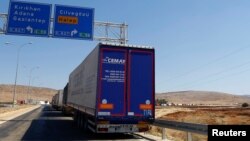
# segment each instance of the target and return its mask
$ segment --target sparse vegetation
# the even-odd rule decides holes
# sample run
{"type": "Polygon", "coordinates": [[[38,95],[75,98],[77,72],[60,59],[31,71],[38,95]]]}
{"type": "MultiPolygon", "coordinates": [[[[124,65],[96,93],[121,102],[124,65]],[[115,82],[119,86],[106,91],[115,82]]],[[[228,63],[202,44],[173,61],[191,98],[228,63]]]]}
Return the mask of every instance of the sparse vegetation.
{"type": "Polygon", "coordinates": [[[242,107],[248,107],[250,105],[248,103],[244,103],[243,102],[242,107]]]}
{"type": "Polygon", "coordinates": [[[158,105],[167,104],[167,101],[164,99],[156,99],[156,104],[158,105]]]}

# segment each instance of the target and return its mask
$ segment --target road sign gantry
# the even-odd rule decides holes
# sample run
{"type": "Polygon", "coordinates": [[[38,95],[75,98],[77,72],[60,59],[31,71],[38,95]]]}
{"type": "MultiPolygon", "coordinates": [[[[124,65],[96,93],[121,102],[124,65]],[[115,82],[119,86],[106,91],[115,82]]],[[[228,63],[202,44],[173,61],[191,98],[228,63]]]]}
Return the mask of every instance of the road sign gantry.
{"type": "Polygon", "coordinates": [[[11,0],[9,8],[9,14],[0,13],[0,34],[32,36],[47,37],[63,38],[76,39],[93,40],[126,44],[128,40],[128,25],[124,23],[100,22],[94,21],[94,9],[92,8],[75,7],[69,6],[56,5],[55,8],[54,19],[51,15],[52,4],[47,4],[28,2],[19,1],[11,0]]]}

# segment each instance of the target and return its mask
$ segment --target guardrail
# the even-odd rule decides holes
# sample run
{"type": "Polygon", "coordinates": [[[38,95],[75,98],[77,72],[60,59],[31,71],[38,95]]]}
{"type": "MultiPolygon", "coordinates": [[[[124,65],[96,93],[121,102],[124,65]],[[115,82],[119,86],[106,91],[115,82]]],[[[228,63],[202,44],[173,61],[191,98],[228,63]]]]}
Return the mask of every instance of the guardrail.
{"type": "Polygon", "coordinates": [[[166,120],[162,120],[158,119],[159,120],[154,120],[156,121],[152,124],[155,126],[162,127],[162,139],[164,140],[168,139],[166,137],[166,130],[165,130],[166,128],[178,130],[182,131],[186,131],[187,133],[187,139],[188,141],[192,141],[192,138],[191,133],[196,133],[204,135],[207,135],[208,133],[208,125],[200,124],[188,123],[173,121],[166,120]]]}

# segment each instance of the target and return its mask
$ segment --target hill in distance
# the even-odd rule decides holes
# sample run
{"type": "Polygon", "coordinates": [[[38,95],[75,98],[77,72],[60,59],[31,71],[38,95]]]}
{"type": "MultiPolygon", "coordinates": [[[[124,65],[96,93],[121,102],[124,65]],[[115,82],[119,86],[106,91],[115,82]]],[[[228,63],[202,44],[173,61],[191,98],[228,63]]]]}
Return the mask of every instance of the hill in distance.
{"type": "MultiPolygon", "coordinates": [[[[57,92],[57,90],[48,88],[36,87],[32,87],[31,85],[30,89],[28,86],[17,85],[16,90],[16,97],[15,95],[16,100],[22,100],[31,99],[45,101],[51,101],[53,95],[54,96],[57,92]]],[[[14,85],[5,85],[1,84],[0,87],[0,102],[10,102],[14,99],[13,98],[14,85]]]]}
{"type": "MultiPolygon", "coordinates": [[[[160,93],[156,94],[156,99],[164,99],[169,102],[177,104],[192,104],[201,105],[199,104],[208,105],[225,105],[225,106],[238,104],[245,103],[245,102],[250,104],[250,97],[249,95],[245,95],[243,96],[224,93],[219,92],[201,91],[178,91],[180,92],[176,92],[160,93]]],[[[45,100],[51,101],[52,97],[57,93],[57,90],[49,88],[36,87],[32,87],[28,88],[28,86],[17,85],[16,94],[16,99],[19,100],[33,99],[47,101],[45,100]]],[[[13,98],[13,92],[14,86],[12,85],[6,85],[0,84],[0,102],[11,102],[13,98]]]]}
{"type": "Polygon", "coordinates": [[[225,105],[225,106],[238,104],[243,103],[250,103],[250,97],[248,96],[244,96],[236,95],[225,93],[218,92],[202,91],[178,91],[180,92],[176,92],[160,93],[156,94],[156,99],[164,99],[169,102],[177,104],[192,104],[201,105],[199,104],[206,105],[225,105]]]}

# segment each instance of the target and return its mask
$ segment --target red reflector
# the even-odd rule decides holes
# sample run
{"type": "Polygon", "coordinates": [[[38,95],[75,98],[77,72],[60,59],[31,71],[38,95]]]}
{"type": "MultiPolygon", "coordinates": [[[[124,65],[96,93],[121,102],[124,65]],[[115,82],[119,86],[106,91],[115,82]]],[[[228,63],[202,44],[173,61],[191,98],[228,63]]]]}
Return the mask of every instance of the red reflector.
{"type": "Polygon", "coordinates": [[[111,109],[111,111],[114,107],[113,104],[100,104],[99,107],[101,109],[111,109]]]}
{"type": "Polygon", "coordinates": [[[98,121],[98,124],[109,124],[109,121],[98,121]]]}
{"type": "Polygon", "coordinates": [[[152,105],[150,104],[140,104],[140,109],[143,110],[151,110],[152,109],[152,105]]]}
{"type": "Polygon", "coordinates": [[[109,131],[108,130],[108,128],[98,128],[98,131],[105,132],[109,131]]]}

